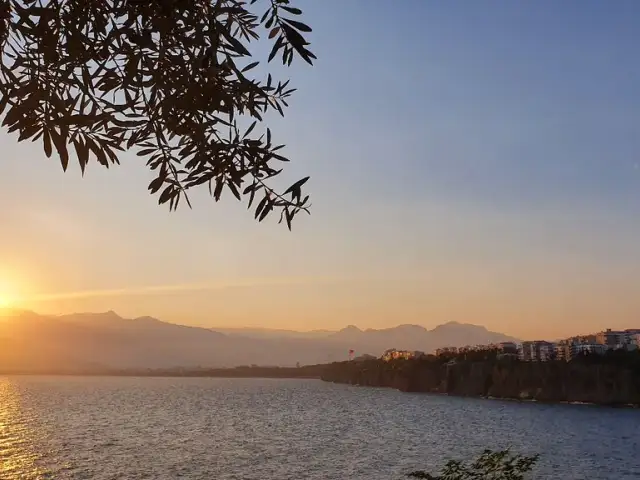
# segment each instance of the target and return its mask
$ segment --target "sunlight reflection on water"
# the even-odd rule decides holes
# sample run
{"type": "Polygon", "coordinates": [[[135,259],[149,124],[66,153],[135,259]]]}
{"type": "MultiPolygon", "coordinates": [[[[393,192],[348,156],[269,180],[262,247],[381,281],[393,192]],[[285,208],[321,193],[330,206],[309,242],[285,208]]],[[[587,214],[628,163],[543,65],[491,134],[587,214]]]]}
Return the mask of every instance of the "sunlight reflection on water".
{"type": "Polygon", "coordinates": [[[0,480],[11,480],[15,479],[26,480],[47,478],[47,472],[38,467],[36,463],[39,457],[32,443],[35,436],[29,427],[30,421],[27,414],[22,409],[20,395],[10,380],[0,378],[0,480]]]}

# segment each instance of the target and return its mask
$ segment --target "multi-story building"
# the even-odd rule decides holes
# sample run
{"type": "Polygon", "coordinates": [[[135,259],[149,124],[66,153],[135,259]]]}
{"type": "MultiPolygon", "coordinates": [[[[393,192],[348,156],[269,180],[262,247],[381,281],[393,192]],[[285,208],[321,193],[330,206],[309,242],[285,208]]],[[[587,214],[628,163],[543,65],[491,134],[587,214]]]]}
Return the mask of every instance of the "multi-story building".
{"type": "Polygon", "coordinates": [[[614,331],[610,329],[605,330],[596,334],[596,343],[603,345],[606,345],[608,349],[618,349],[625,348],[624,346],[628,343],[627,339],[629,335],[627,331],[614,331]]]}
{"type": "Polygon", "coordinates": [[[603,355],[608,350],[607,346],[602,344],[596,343],[575,343],[570,346],[570,355],[568,360],[572,359],[580,355],[589,354],[598,354],[603,355]]]}
{"type": "Polygon", "coordinates": [[[626,337],[626,343],[631,345],[640,346],[640,341],[639,343],[640,335],[640,329],[627,329],[626,331],[625,329],[626,337]]]}
{"type": "Polygon", "coordinates": [[[538,342],[538,360],[543,362],[553,360],[555,357],[555,344],[551,342],[541,341],[543,342],[538,342]]]}
{"type": "Polygon", "coordinates": [[[568,340],[564,340],[556,344],[555,349],[555,359],[560,360],[569,361],[571,358],[571,344],[568,340]]]}
{"type": "Polygon", "coordinates": [[[630,329],[622,331],[615,331],[610,328],[593,335],[584,335],[571,337],[558,343],[555,348],[555,358],[559,360],[564,360],[568,361],[582,354],[590,353],[593,354],[604,354],[609,350],[623,349],[626,350],[634,350],[640,348],[640,329],[630,329]]]}
{"type": "Polygon", "coordinates": [[[555,343],[544,341],[527,341],[522,343],[522,345],[519,354],[520,359],[524,361],[548,361],[555,358],[555,343]]]}
{"type": "Polygon", "coordinates": [[[555,347],[555,359],[569,361],[579,355],[587,353],[604,354],[608,348],[606,345],[598,343],[596,335],[588,335],[586,336],[575,336],[558,342],[555,347]]]}

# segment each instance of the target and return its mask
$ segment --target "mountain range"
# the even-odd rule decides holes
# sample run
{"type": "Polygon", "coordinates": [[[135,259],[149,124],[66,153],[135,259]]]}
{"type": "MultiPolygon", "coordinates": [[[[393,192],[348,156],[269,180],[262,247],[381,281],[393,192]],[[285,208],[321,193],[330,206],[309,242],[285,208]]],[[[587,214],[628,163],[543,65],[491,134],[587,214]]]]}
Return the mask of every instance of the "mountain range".
{"type": "Polygon", "coordinates": [[[517,340],[504,334],[489,331],[483,326],[450,322],[429,330],[419,325],[401,325],[392,328],[362,330],[352,325],[337,331],[321,330],[306,332],[283,330],[228,328],[213,329],[172,324],[150,317],[126,319],[111,311],[103,313],[82,313],[56,316],[42,315],[31,312],[6,312],[0,316],[0,370],[60,370],[95,367],[128,368],[209,367],[228,367],[251,364],[276,366],[286,366],[322,363],[346,359],[350,348],[358,354],[379,355],[388,348],[419,350],[429,353],[442,346],[458,346],[517,340]]]}

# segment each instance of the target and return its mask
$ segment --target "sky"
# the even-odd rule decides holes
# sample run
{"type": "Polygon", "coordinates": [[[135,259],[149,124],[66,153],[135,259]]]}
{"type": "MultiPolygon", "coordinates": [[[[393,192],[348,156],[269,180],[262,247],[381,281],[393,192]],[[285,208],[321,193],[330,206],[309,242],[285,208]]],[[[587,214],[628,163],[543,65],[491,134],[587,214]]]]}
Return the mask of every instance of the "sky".
{"type": "MultiPolygon", "coordinates": [[[[286,73],[298,89],[284,118],[269,120],[276,140],[285,144],[292,160],[283,174],[287,181],[311,175],[312,215],[297,217],[291,233],[274,219],[258,224],[242,204],[225,199],[217,204],[204,191],[193,194],[194,208],[170,213],[145,188],[152,177],[138,157],[124,154],[121,166],[107,170],[93,163],[83,178],[77,166],[64,173],[55,159],[46,159],[40,144],[18,144],[15,137],[0,133],[0,299],[44,313],[114,310],[124,316],[151,315],[172,322],[205,326],[255,326],[304,330],[352,325],[378,329],[409,322],[430,327],[449,321],[468,322],[524,338],[552,338],[613,328],[640,328],[640,64],[637,49],[640,3],[634,1],[431,1],[299,0],[318,61],[312,68],[299,61],[286,73]]],[[[253,51],[264,58],[269,44],[258,44],[253,51]]]]}

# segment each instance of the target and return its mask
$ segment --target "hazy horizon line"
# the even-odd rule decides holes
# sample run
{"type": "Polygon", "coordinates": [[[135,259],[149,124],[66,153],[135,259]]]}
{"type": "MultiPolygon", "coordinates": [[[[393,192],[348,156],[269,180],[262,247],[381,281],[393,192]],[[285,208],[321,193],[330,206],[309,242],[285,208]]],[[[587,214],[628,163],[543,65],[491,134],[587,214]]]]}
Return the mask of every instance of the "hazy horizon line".
{"type": "Polygon", "coordinates": [[[322,284],[360,282],[370,283],[383,282],[415,282],[424,281],[428,277],[405,275],[386,275],[382,276],[372,275],[351,276],[347,275],[315,275],[311,276],[260,277],[245,279],[223,280],[211,282],[137,286],[113,288],[79,290],[63,292],[54,292],[19,295],[10,303],[20,308],[31,302],[36,303],[42,303],[60,300],[126,296],[140,296],[167,293],[194,292],[201,291],[246,288],[286,286],[296,286],[322,284]]]}

